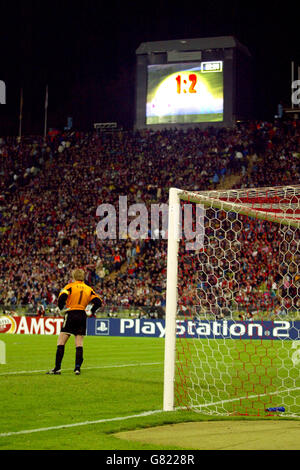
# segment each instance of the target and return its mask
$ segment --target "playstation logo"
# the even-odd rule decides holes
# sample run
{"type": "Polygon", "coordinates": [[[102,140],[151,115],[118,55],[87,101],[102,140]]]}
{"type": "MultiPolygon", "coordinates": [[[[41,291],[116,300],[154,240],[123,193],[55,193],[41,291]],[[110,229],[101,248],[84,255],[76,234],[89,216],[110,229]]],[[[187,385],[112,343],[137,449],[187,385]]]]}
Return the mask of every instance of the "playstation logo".
{"type": "Polygon", "coordinates": [[[98,335],[109,335],[109,320],[100,319],[96,319],[95,326],[95,334],[98,335]]]}

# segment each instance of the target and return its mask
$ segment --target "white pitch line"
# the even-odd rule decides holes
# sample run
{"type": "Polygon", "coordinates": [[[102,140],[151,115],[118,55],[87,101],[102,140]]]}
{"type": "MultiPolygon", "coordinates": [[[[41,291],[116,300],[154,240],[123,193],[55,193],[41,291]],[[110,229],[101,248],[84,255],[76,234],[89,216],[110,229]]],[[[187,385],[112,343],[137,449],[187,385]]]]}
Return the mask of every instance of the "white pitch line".
{"type": "MultiPolygon", "coordinates": [[[[0,437],[8,437],[17,435],[28,434],[47,431],[56,430],[88,425],[105,423],[119,421],[123,421],[129,419],[149,416],[155,414],[163,412],[165,410],[153,410],[151,411],[147,411],[139,414],[120,417],[110,418],[90,421],[61,425],[41,428],[25,430],[9,432],[5,433],[0,433],[0,437]]],[[[197,408],[201,408],[208,407],[219,404],[223,404],[248,398],[256,398],[262,395],[254,395],[247,397],[238,397],[231,399],[227,400],[223,400],[219,402],[203,404],[198,406],[197,408]]],[[[295,388],[289,389],[289,391],[299,390],[299,386],[295,388]]],[[[181,407],[176,407],[174,411],[181,410],[181,407]]],[[[276,394],[276,392],[271,392],[270,395],[276,394]]],[[[293,416],[298,418],[298,415],[293,416]]],[[[278,392],[279,395],[282,391],[278,392]]]]}
{"type": "MultiPolygon", "coordinates": [[[[163,412],[165,410],[153,410],[138,414],[120,417],[111,418],[68,424],[35,429],[16,431],[4,433],[0,433],[0,437],[7,437],[16,435],[27,434],[46,431],[70,428],[74,427],[118,421],[123,421],[129,419],[143,417],[163,412]]],[[[258,396],[275,395],[290,391],[299,390],[299,386],[291,389],[277,391],[266,394],[251,395],[247,397],[236,397],[231,399],[208,403],[199,405],[195,407],[200,409],[220,404],[224,404],[235,401],[257,398],[258,396]]],[[[153,365],[161,365],[161,362],[156,362],[154,363],[142,363],[124,364],[116,365],[98,366],[86,368],[87,369],[126,367],[153,365]]],[[[40,372],[46,372],[43,370],[36,371],[24,371],[1,373],[0,375],[29,373],[40,372]]],[[[174,411],[180,410],[182,408],[177,406],[174,411]]],[[[68,371],[73,369],[64,369],[68,371]]]]}
{"type": "Polygon", "coordinates": [[[163,412],[163,410],[154,410],[152,411],[144,412],[139,414],[127,416],[111,418],[82,422],[70,424],[61,425],[48,427],[33,429],[17,431],[4,433],[0,433],[0,437],[6,437],[24,434],[29,434],[39,432],[55,430],[90,425],[104,423],[117,421],[121,421],[129,419],[143,417],[163,412]]]}
{"type": "MultiPolygon", "coordinates": [[[[84,367],[85,370],[96,369],[102,369],[130,367],[141,366],[142,366],[162,365],[164,363],[162,362],[153,362],[151,363],[140,363],[118,364],[115,365],[113,364],[101,366],[84,367]]],[[[21,371],[9,371],[0,373],[0,376],[9,375],[29,374],[34,373],[43,373],[47,371],[45,370],[25,370],[21,371]]],[[[62,371],[66,371],[73,370],[73,368],[68,368],[70,369],[62,369],[62,371]]]]}
{"type": "Polygon", "coordinates": [[[290,388],[288,389],[271,392],[260,394],[250,395],[242,397],[235,397],[231,399],[225,400],[221,400],[217,402],[206,403],[198,405],[194,405],[194,408],[200,409],[202,408],[214,406],[221,404],[221,405],[224,404],[232,402],[250,399],[255,399],[259,397],[262,397],[274,395],[279,395],[283,393],[287,393],[300,390],[300,387],[293,387],[295,388],[290,388]]]}
{"type": "MultiPolygon", "coordinates": [[[[162,412],[164,410],[156,410],[150,411],[141,413],[141,414],[122,417],[118,417],[107,419],[103,419],[63,425],[27,430],[16,431],[5,433],[0,433],[0,437],[6,437],[14,435],[24,434],[28,434],[38,432],[61,429],[79,426],[109,422],[126,420],[127,419],[143,417],[162,412]]],[[[153,362],[149,363],[137,363],[110,365],[101,366],[87,367],[84,369],[104,369],[113,368],[128,367],[143,366],[162,365],[162,362],[153,362]]],[[[14,375],[30,373],[44,373],[46,370],[34,370],[28,371],[18,371],[12,372],[0,373],[0,375],[14,375]]],[[[72,369],[62,369],[65,370],[74,370],[72,369]]]]}

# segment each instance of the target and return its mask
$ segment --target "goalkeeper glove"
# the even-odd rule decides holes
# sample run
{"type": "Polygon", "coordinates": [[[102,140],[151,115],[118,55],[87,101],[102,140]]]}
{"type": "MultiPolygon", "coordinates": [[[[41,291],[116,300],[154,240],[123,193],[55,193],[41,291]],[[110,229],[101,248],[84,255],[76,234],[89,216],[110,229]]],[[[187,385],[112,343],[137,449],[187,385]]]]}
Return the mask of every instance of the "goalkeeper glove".
{"type": "Polygon", "coordinates": [[[88,305],[87,306],[85,310],[87,316],[91,316],[92,314],[92,305],[90,304],[88,305]]]}

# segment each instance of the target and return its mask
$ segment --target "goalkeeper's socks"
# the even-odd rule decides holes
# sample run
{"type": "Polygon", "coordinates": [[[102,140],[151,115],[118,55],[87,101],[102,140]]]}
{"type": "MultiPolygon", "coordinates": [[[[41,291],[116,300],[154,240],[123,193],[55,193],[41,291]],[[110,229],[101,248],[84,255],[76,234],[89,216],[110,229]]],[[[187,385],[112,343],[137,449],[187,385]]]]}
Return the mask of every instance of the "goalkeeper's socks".
{"type": "Polygon", "coordinates": [[[81,364],[82,366],[83,358],[83,348],[82,346],[78,346],[77,348],[76,346],[76,351],[75,366],[75,370],[80,370],[81,364]]]}
{"type": "Polygon", "coordinates": [[[64,355],[64,351],[65,347],[64,345],[59,345],[57,346],[56,357],[55,366],[55,370],[60,370],[61,368],[61,363],[64,355]]]}

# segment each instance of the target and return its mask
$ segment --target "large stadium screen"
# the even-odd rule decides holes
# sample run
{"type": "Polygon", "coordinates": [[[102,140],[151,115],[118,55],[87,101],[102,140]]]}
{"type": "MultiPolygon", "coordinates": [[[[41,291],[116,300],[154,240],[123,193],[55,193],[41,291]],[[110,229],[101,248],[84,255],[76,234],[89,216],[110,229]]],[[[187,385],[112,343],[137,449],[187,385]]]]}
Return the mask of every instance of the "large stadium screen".
{"type": "Polygon", "coordinates": [[[146,125],[174,123],[190,123],[223,121],[223,61],[210,61],[208,62],[186,63],[176,63],[160,65],[148,65],[147,71],[146,125]]]}

